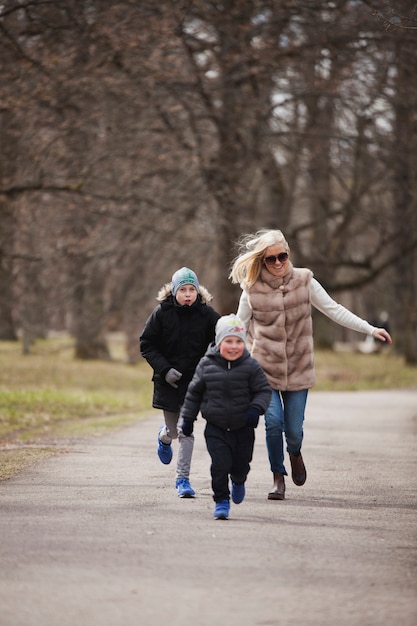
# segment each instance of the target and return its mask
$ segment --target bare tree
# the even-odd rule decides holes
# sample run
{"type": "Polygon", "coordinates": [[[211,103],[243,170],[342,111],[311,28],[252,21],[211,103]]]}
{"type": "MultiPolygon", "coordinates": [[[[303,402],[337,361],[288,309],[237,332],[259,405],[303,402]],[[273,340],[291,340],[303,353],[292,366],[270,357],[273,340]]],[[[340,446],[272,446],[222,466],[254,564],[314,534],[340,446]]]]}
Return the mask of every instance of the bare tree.
{"type": "Polygon", "coordinates": [[[398,289],[407,291],[407,312],[394,311],[405,332],[403,346],[412,346],[415,284],[403,267],[395,277],[395,285],[368,293],[403,263],[415,264],[416,228],[403,228],[406,222],[414,227],[415,203],[414,118],[415,16],[405,1],[387,13],[387,2],[308,2],[248,0],[169,0],[155,1],[51,0],[40,3],[4,0],[0,13],[0,66],[4,149],[0,158],[1,189],[5,210],[0,213],[1,281],[15,301],[1,310],[1,325],[31,329],[30,337],[52,323],[68,325],[75,334],[78,357],[107,359],[106,330],[120,327],[127,333],[129,361],[138,357],[137,335],[154,304],[157,290],[180,265],[191,265],[214,292],[216,309],[226,313],[235,309],[239,292],[227,279],[234,243],[241,234],[262,227],[281,227],[289,237],[296,262],[310,266],[329,290],[354,290],[362,296],[361,308],[394,307],[398,289]]]}
{"type": "MultiPolygon", "coordinates": [[[[207,204],[186,147],[178,143],[175,132],[167,132],[175,113],[175,104],[158,85],[158,78],[180,66],[169,47],[159,49],[155,44],[166,31],[166,19],[152,2],[135,5],[126,1],[118,3],[57,1],[38,4],[9,2],[2,12],[9,19],[3,24],[17,61],[27,69],[26,82],[34,86],[33,92],[24,94],[24,86],[17,76],[15,88],[9,85],[14,98],[18,98],[20,119],[26,116],[28,121],[15,136],[20,167],[9,180],[4,180],[4,190],[11,203],[22,197],[26,203],[44,205],[43,217],[48,220],[50,202],[62,216],[61,223],[49,221],[51,238],[61,243],[49,257],[51,277],[58,258],[67,261],[58,265],[69,277],[73,287],[68,290],[67,308],[76,340],[76,355],[90,358],[106,356],[105,335],[108,311],[115,309],[112,271],[118,275],[118,284],[133,285],[139,302],[149,300],[149,290],[144,289],[142,279],[147,267],[158,267],[154,260],[162,241],[165,250],[172,248],[172,258],[185,256],[184,239],[176,241],[178,232],[185,232],[188,245],[206,236],[211,229],[197,224],[207,204]],[[152,244],[143,245],[151,233],[152,244]],[[135,263],[127,264],[126,258],[135,259],[135,263]]],[[[194,256],[199,259],[210,244],[203,241],[203,245],[196,246],[194,256]]],[[[31,251],[31,257],[45,258],[39,246],[31,251]]],[[[24,255],[20,252],[20,271],[30,271],[23,261],[24,255]]],[[[20,308],[19,322],[23,323],[26,309],[20,308]]]]}

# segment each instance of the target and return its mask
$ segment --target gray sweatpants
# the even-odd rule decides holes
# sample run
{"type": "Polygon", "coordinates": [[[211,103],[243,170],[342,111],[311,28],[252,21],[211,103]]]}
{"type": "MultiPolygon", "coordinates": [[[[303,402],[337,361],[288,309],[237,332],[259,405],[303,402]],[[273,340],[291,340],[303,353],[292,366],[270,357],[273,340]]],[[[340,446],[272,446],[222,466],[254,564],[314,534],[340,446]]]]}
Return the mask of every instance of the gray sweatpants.
{"type": "Polygon", "coordinates": [[[163,429],[161,429],[159,437],[164,444],[170,444],[174,438],[179,440],[179,445],[177,461],[176,478],[184,478],[189,479],[192,454],[193,453],[194,439],[194,435],[193,434],[189,437],[184,436],[178,427],[179,412],[171,412],[163,410],[165,425],[163,429]]]}

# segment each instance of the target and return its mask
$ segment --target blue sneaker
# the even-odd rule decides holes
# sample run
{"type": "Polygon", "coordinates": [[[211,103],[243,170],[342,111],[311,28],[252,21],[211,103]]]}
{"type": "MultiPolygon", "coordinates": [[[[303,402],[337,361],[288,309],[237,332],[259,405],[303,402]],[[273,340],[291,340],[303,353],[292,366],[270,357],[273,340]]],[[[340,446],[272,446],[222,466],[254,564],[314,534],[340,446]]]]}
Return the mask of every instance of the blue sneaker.
{"type": "Polygon", "coordinates": [[[213,517],[217,520],[227,520],[229,516],[230,504],[229,500],[222,500],[224,501],[216,502],[213,517]]]}
{"type": "Polygon", "coordinates": [[[176,488],[178,492],[178,496],[181,498],[191,498],[195,496],[195,492],[192,488],[188,479],[184,478],[180,478],[176,480],[176,488]]]}
{"type": "Polygon", "coordinates": [[[158,436],[158,456],[162,463],[167,465],[171,462],[173,454],[171,442],[170,444],[164,444],[160,439],[159,435],[164,427],[162,424],[158,436]]]}
{"type": "Polygon", "coordinates": [[[232,487],[231,494],[232,500],[235,504],[239,504],[244,500],[245,494],[245,485],[244,483],[240,484],[235,484],[232,480],[232,487]]]}

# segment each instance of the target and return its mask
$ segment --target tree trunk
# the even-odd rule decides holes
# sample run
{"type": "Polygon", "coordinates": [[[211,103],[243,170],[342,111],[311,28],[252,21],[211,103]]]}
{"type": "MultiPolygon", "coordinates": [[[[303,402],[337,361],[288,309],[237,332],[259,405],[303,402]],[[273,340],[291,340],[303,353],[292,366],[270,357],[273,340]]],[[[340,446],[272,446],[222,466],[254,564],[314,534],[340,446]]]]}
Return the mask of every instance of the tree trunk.
{"type": "Polygon", "coordinates": [[[0,202],[0,291],[1,295],[0,300],[0,340],[6,340],[15,341],[17,337],[14,326],[13,319],[13,252],[14,230],[15,224],[12,209],[6,208],[4,204],[0,202]]]}
{"type": "Polygon", "coordinates": [[[80,272],[76,280],[76,285],[74,291],[74,318],[73,333],[76,341],[75,356],[80,359],[109,359],[110,355],[106,339],[104,293],[105,276],[97,261],[93,260],[86,265],[84,272],[80,272]]]}
{"type": "Polygon", "coordinates": [[[399,248],[403,253],[396,263],[396,291],[398,307],[396,317],[396,327],[394,331],[399,350],[405,355],[406,362],[417,365],[417,252],[414,247],[417,230],[417,53],[414,36],[409,35],[408,41],[401,32],[401,38],[397,43],[397,87],[394,105],[395,115],[395,130],[396,146],[394,152],[393,166],[395,174],[394,179],[394,199],[396,210],[395,220],[399,237],[399,248]]]}

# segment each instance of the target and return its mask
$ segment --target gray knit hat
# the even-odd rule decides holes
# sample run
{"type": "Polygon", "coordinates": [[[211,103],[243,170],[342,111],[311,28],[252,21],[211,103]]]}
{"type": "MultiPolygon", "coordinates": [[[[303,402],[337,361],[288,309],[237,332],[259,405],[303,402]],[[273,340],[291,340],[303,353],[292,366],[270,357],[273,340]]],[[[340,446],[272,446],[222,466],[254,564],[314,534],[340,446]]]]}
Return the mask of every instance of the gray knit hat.
{"type": "Polygon", "coordinates": [[[240,337],[244,342],[246,338],[246,331],[243,323],[234,313],[229,315],[223,316],[218,319],[216,326],[215,342],[218,347],[221,342],[225,337],[230,336],[235,336],[240,337]]]}
{"type": "Polygon", "coordinates": [[[197,276],[194,271],[186,267],[182,267],[173,274],[172,279],[172,292],[174,296],[175,296],[179,287],[187,284],[191,284],[195,287],[198,292],[199,288],[199,284],[197,276]]]}

